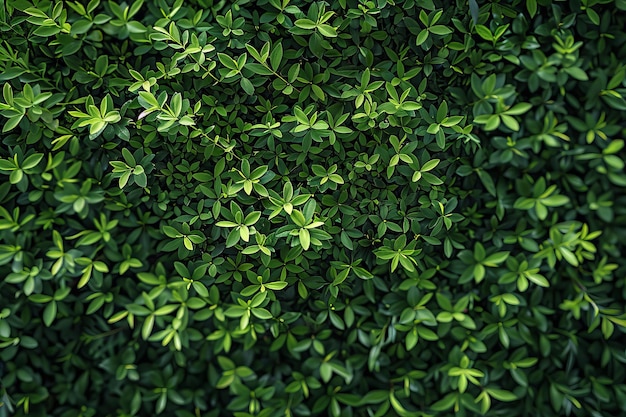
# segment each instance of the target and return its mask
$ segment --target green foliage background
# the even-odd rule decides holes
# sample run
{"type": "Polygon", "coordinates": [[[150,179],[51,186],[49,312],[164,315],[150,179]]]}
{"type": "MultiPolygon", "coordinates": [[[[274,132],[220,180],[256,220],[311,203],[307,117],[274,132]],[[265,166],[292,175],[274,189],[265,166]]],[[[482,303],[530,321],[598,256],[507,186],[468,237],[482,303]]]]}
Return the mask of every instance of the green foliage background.
{"type": "Polygon", "coordinates": [[[0,166],[0,416],[290,416],[615,416],[626,413],[624,243],[626,220],[624,145],[626,98],[626,0],[521,1],[353,0],[164,1],[105,2],[8,0],[0,3],[1,135],[0,166]]]}

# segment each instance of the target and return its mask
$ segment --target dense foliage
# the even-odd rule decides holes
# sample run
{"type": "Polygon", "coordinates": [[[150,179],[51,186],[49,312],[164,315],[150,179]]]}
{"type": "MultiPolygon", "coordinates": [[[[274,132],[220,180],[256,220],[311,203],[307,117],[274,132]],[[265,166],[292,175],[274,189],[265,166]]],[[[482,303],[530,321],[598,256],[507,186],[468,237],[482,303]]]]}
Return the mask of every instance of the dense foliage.
{"type": "Polygon", "coordinates": [[[83,1],[7,0],[0,3],[1,136],[0,163],[0,416],[166,416],[186,417],[247,416],[605,416],[626,414],[625,287],[626,186],[624,138],[626,131],[626,0],[468,0],[271,0],[83,1]]]}

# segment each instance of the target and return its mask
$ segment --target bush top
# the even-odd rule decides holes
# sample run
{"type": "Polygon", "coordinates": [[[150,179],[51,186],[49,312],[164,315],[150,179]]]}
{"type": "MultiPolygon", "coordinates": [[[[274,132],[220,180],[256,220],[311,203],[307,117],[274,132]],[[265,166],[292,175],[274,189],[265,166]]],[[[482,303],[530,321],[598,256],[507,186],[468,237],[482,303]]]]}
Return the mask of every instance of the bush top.
{"type": "Polygon", "coordinates": [[[504,416],[617,415],[626,411],[623,339],[626,327],[623,248],[626,231],[623,112],[626,108],[626,13],[625,0],[555,2],[531,0],[496,3],[391,0],[330,2],[295,0],[81,2],[8,0],[0,5],[0,61],[2,140],[0,151],[0,359],[0,414],[67,417],[152,415],[201,416],[504,416]]]}

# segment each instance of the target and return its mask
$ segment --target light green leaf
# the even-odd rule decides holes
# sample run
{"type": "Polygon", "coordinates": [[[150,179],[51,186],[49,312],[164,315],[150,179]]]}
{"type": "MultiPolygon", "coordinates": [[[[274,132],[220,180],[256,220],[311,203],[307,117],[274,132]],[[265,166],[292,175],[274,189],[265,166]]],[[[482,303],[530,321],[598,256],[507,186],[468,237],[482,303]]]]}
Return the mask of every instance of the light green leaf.
{"type": "Polygon", "coordinates": [[[337,33],[336,29],[329,25],[325,24],[320,24],[322,25],[317,26],[317,29],[320,33],[321,34],[326,37],[336,37],[337,33]]]}
{"type": "Polygon", "coordinates": [[[316,28],[316,24],[314,21],[304,18],[306,19],[298,19],[294,22],[295,26],[300,28],[305,29],[311,30],[316,28]]]}
{"type": "Polygon", "coordinates": [[[531,103],[527,103],[523,102],[525,103],[519,103],[515,105],[511,108],[505,111],[504,114],[509,115],[520,115],[525,113],[529,111],[532,107],[531,103]]]}
{"type": "Polygon", "coordinates": [[[309,230],[305,229],[306,228],[302,228],[300,229],[299,230],[299,237],[300,243],[302,247],[304,250],[308,250],[311,242],[309,230]]]}

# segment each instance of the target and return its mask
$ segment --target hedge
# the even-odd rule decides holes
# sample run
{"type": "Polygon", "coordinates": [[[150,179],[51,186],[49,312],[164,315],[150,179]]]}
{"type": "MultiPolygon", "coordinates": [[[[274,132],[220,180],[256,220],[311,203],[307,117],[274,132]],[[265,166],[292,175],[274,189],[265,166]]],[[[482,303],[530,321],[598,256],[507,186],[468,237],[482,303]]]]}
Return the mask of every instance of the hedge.
{"type": "Polygon", "coordinates": [[[110,416],[243,417],[304,416],[614,416],[626,414],[626,260],[626,184],[624,138],[626,131],[626,0],[332,0],[218,0],[90,1],[8,0],[0,3],[0,124],[0,416],[110,416]]]}

